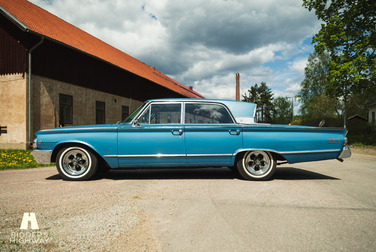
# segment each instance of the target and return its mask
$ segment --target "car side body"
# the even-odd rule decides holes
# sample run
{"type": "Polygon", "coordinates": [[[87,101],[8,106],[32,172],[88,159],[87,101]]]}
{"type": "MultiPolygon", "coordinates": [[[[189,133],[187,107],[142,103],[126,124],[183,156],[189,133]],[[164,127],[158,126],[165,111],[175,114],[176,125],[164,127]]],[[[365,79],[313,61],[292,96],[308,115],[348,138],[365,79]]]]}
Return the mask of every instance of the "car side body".
{"type": "Polygon", "coordinates": [[[251,103],[223,100],[191,99],[157,99],[147,101],[122,123],[102,125],[78,126],[50,129],[37,132],[32,153],[38,163],[45,164],[56,162],[57,169],[64,179],[71,180],[85,180],[91,177],[96,171],[98,167],[119,168],[135,168],[198,167],[235,167],[245,179],[258,180],[266,180],[273,176],[278,161],[292,163],[333,159],[341,159],[352,156],[350,150],[346,145],[346,130],[342,128],[332,128],[263,124],[255,123],[256,104],[251,103]]]}

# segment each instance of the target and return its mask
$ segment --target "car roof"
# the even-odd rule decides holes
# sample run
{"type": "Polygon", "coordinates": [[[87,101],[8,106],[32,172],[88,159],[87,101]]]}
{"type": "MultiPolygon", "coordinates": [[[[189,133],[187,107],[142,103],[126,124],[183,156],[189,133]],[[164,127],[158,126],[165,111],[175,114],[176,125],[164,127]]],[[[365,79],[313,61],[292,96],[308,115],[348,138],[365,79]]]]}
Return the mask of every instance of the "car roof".
{"type": "Polygon", "coordinates": [[[235,118],[242,117],[254,117],[255,115],[256,104],[248,102],[230,100],[218,99],[211,99],[179,98],[165,98],[163,99],[151,99],[147,101],[150,102],[192,102],[213,103],[219,103],[223,104],[228,107],[235,118]]]}

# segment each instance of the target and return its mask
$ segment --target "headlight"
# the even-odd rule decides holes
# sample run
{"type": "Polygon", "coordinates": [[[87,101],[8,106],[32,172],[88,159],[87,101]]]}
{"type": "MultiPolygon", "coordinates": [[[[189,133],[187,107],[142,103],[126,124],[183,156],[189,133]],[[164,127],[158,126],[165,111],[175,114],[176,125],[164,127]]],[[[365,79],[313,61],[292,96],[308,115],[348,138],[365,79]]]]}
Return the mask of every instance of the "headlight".
{"type": "Polygon", "coordinates": [[[37,139],[36,137],[33,141],[33,149],[37,149],[37,139]]]}
{"type": "Polygon", "coordinates": [[[347,137],[344,137],[344,145],[348,144],[347,143],[347,137]]]}

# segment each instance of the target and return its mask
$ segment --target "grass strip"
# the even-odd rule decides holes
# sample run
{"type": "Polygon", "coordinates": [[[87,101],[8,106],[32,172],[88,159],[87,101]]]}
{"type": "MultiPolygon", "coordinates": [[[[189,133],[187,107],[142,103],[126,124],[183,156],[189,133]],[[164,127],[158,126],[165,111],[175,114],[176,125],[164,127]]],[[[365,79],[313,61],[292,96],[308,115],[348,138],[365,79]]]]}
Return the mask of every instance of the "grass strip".
{"type": "Polygon", "coordinates": [[[31,154],[31,150],[8,149],[7,149],[0,149],[0,170],[13,169],[22,169],[39,167],[43,167],[54,166],[55,164],[56,163],[46,164],[48,165],[39,164],[35,161],[34,157],[31,154]]]}

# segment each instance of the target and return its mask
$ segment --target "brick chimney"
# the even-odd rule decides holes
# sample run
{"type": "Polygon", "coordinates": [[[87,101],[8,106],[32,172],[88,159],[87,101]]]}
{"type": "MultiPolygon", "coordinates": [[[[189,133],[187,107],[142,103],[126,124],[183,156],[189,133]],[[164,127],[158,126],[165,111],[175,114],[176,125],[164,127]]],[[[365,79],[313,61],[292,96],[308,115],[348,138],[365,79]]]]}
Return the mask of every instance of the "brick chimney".
{"type": "Polygon", "coordinates": [[[236,101],[240,101],[240,79],[239,81],[240,77],[240,75],[237,71],[236,76],[236,101]]]}
{"type": "Polygon", "coordinates": [[[193,90],[193,86],[189,86],[189,90],[193,90]]]}

